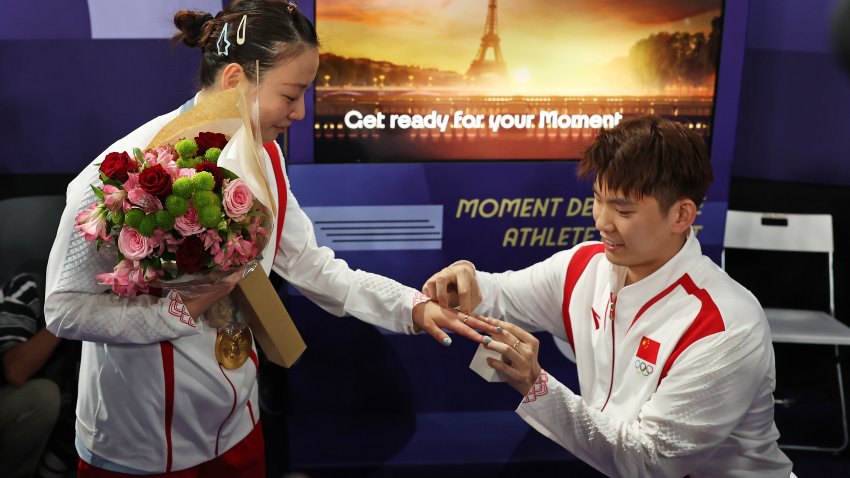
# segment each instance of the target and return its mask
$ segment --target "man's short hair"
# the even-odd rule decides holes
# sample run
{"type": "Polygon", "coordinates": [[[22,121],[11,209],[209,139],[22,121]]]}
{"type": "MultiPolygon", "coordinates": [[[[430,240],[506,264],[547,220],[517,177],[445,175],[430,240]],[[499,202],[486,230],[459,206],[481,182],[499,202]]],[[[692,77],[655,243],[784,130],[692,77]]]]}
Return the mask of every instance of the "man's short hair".
{"type": "Polygon", "coordinates": [[[577,173],[580,178],[587,179],[594,176],[597,183],[611,190],[620,192],[627,197],[638,199],[649,195],[657,200],[662,212],[666,212],[677,200],[689,198],[699,207],[713,178],[713,172],[703,139],[693,131],[679,123],[656,116],[639,116],[624,120],[614,128],[601,131],[594,142],[587,148],[578,165],[577,173]]]}

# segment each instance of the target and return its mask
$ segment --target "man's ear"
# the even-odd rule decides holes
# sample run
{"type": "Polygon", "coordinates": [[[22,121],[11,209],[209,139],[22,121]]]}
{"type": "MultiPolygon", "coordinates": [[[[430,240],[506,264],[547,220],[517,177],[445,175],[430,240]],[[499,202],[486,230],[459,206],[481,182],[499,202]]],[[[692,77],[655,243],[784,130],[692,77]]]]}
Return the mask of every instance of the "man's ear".
{"type": "Polygon", "coordinates": [[[221,88],[226,90],[238,86],[246,77],[243,68],[237,63],[229,63],[222,71],[220,82],[221,88]]]}
{"type": "Polygon", "coordinates": [[[678,234],[687,232],[695,221],[698,212],[698,208],[692,199],[681,199],[672,206],[669,214],[673,215],[672,232],[678,234]]]}

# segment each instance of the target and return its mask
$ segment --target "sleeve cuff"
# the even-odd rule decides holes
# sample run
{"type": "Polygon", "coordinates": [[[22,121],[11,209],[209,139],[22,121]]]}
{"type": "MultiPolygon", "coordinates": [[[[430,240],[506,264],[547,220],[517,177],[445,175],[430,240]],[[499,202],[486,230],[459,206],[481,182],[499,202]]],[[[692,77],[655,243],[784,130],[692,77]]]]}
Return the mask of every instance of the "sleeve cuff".
{"type": "Polygon", "coordinates": [[[427,302],[431,300],[428,296],[418,291],[414,291],[411,301],[411,311],[408,318],[409,322],[404,324],[404,331],[409,335],[414,335],[420,332],[413,323],[413,309],[418,305],[424,302],[427,302]]]}
{"type": "Polygon", "coordinates": [[[548,395],[549,391],[548,385],[549,377],[545,370],[542,369],[538,377],[529,391],[521,403],[524,404],[537,401],[538,397],[543,397],[548,395]]]}
{"type": "Polygon", "coordinates": [[[182,298],[178,292],[174,290],[164,290],[164,298],[160,300],[162,315],[168,318],[174,325],[175,330],[185,327],[189,327],[193,329],[197,327],[197,321],[191,315],[184,304],[182,298]]]}
{"type": "Polygon", "coordinates": [[[557,423],[561,423],[565,418],[566,408],[563,398],[576,395],[553,377],[549,375],[542,369],[539,377],[516,409],[516,413],[534,428],[550,438],[555,434],[549,428],[557,423]]]}

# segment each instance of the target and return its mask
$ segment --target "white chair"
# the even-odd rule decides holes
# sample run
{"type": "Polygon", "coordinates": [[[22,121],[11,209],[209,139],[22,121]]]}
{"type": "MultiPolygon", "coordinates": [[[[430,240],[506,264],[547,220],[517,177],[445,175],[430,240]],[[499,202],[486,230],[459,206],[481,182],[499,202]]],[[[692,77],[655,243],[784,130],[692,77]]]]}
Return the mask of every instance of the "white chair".
{"type": "Polygon", "coordinates": [[[829,311],[776,308],[765,308],[773,343],[832,345],[835,350],[835,363],[838,385],[843,431],[843,441],[835,447],[779,444],[784,449],[813,450],[838,452],[847,447],[849,441],[847,415],[839,354],[839,346],[850,346],[850,328],[835,318],[834,311],[833,237],[832,216],[828,214],[782,214],[728,210],[724,241],[723,266],[727,267],[727,249],[746,249],[750,250],[821,253],[826,254],[828,267],[828,297],[829,311]]]}

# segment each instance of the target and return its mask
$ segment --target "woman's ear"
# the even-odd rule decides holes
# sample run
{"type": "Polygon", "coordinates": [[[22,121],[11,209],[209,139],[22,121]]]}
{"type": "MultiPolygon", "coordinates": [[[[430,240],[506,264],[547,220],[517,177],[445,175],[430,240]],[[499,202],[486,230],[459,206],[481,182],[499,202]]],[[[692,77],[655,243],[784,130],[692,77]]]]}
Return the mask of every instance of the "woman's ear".
{"type": "Polygon", "coordinates": [[[239,85],[241,81],[246,78],[242,67],[237,63],[229,63],[222,71],[220,82],[221,88],[225,90],[228,89],[233,88],[239,85]]]}
{"type": "Polygon", "coordinates": [[[683,199],[674,203],[670,212],[673,217],[672,232],[678,234],[687,232],[695,221],[698,212],[698,208],[692,199],[683,199]]]}

